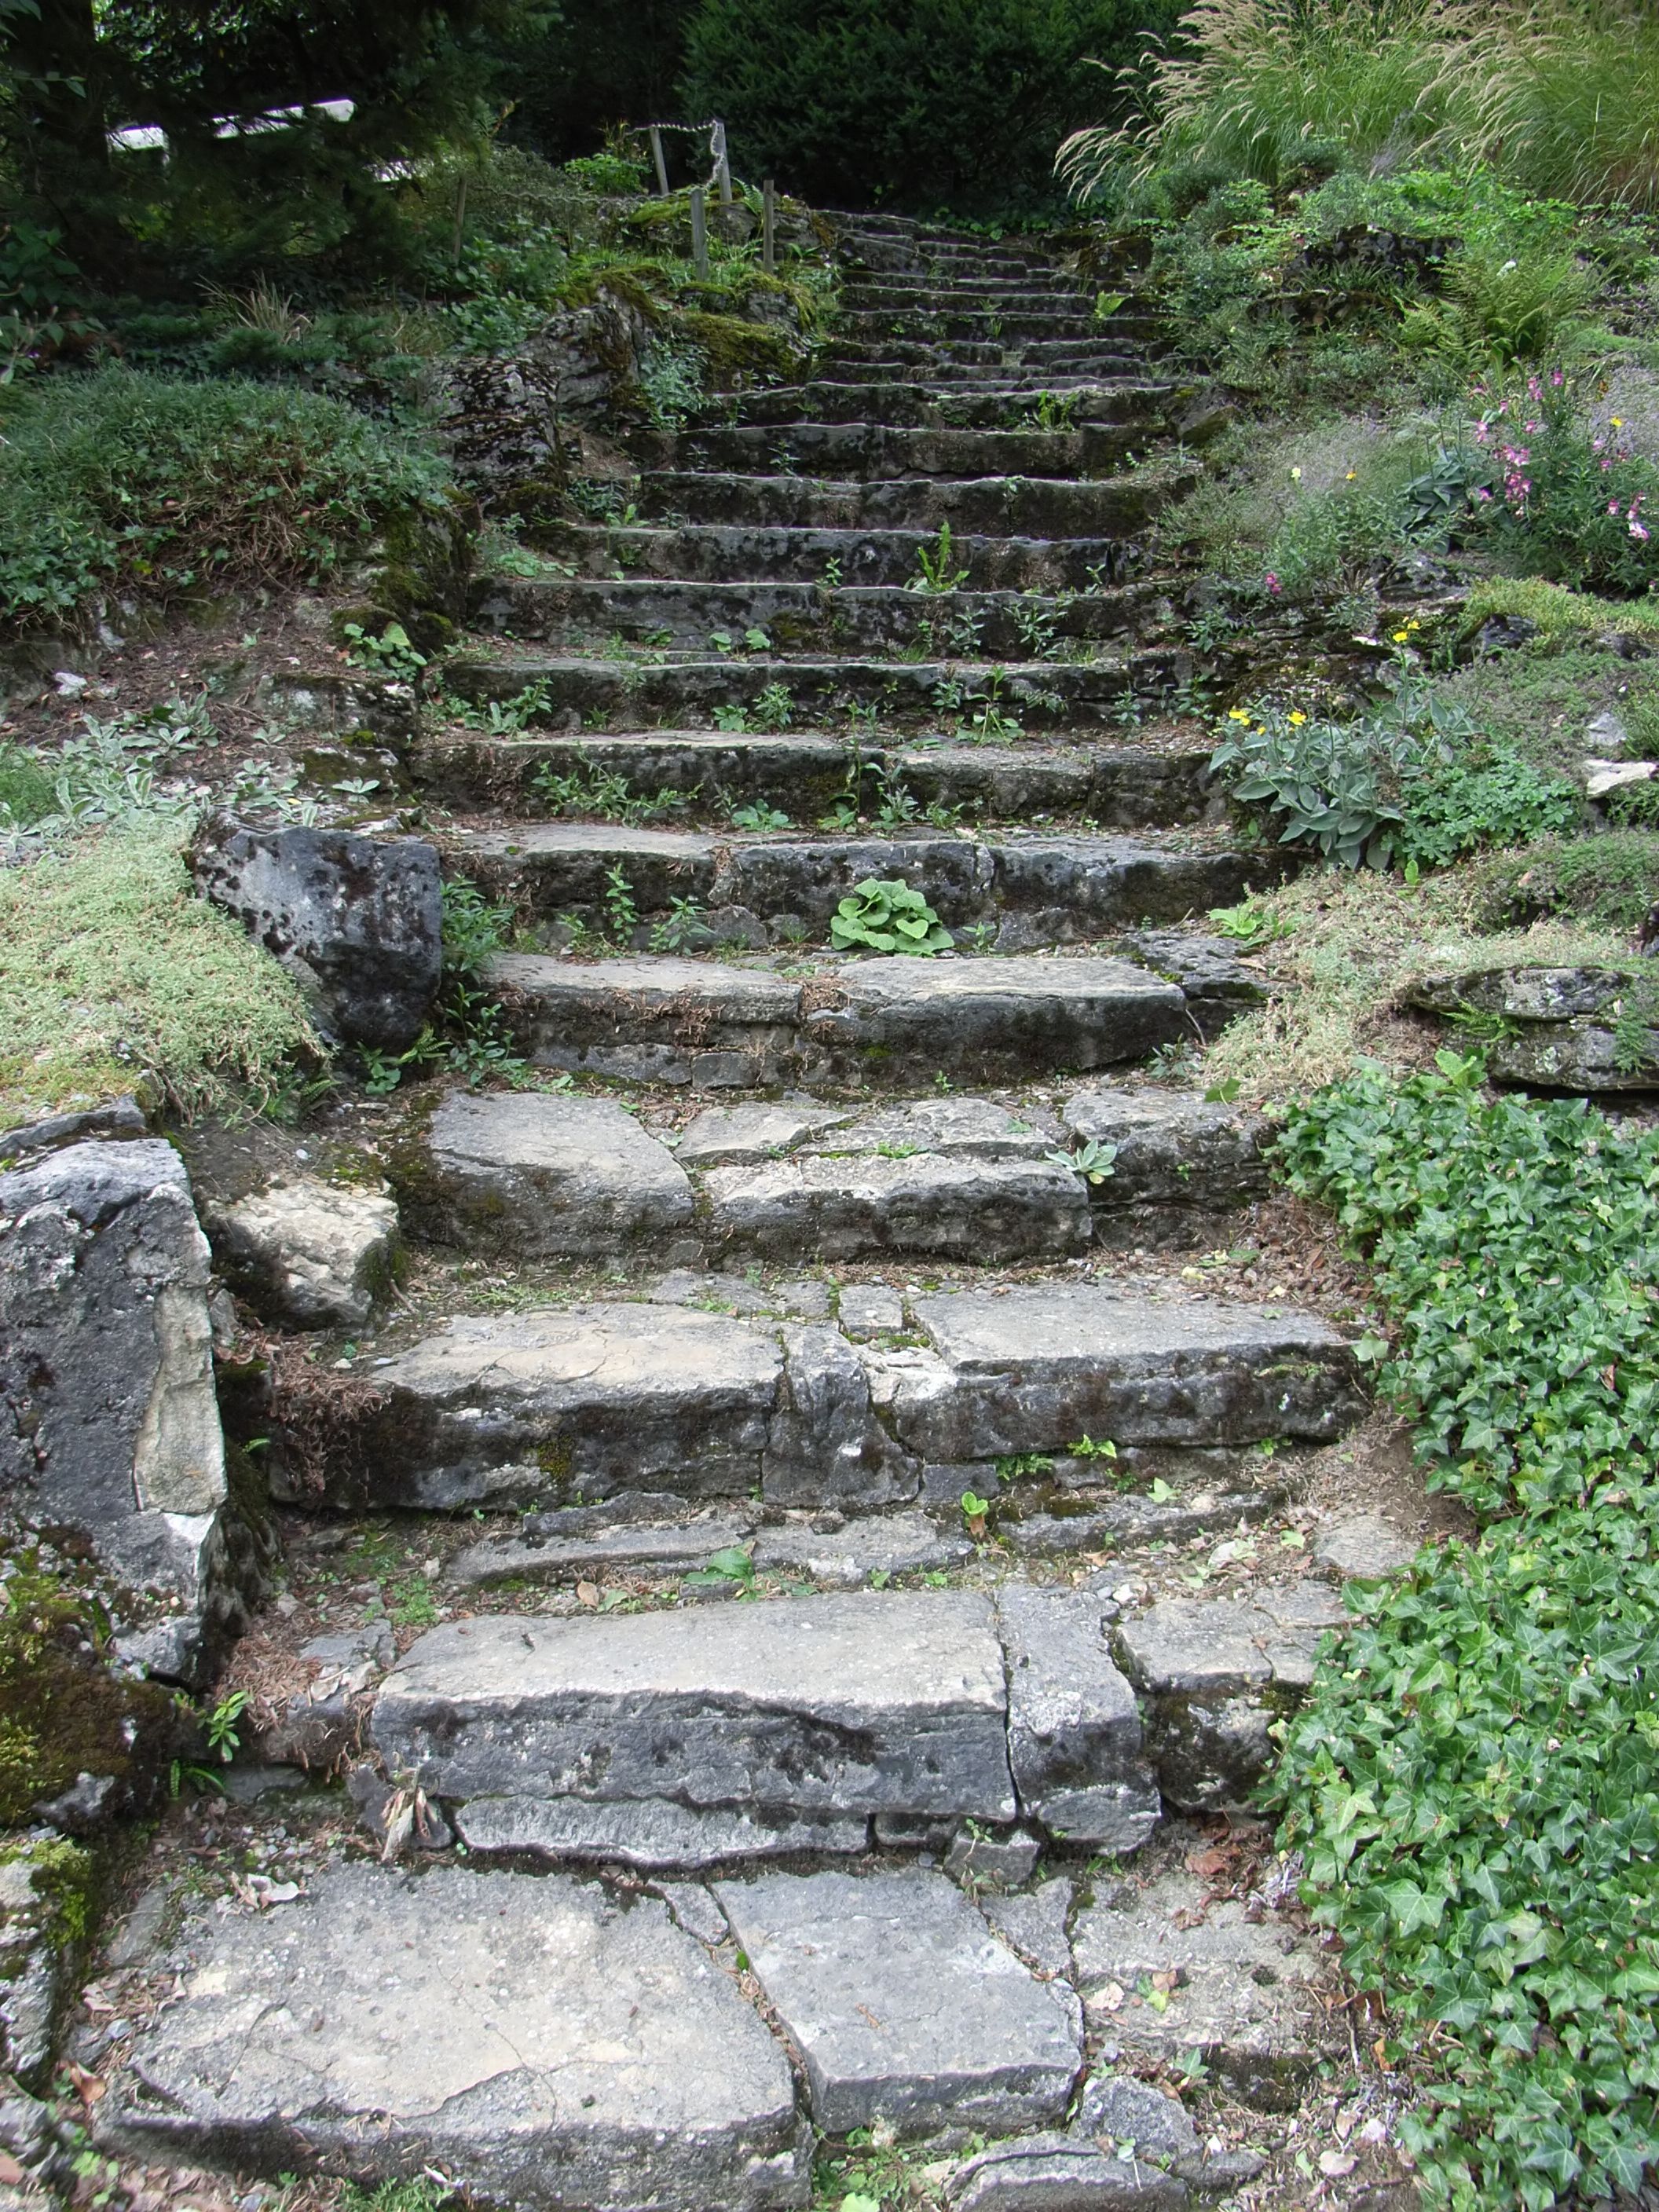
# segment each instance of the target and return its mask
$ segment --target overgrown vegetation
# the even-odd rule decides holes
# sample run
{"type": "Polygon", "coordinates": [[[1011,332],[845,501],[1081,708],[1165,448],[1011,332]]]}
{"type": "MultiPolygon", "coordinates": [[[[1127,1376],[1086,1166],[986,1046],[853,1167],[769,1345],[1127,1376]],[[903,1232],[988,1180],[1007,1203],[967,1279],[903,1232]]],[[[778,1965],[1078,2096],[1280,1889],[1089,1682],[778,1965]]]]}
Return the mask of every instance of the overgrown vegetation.
{"type": "Polygon", "coordinates": [[[1438,1070],[1399,1084],[1370,1069],[1292,1110],[1282,1152],[1292,1188],[1325,1201],[1370,1261],[1397,1339],[1372,1345],[1383,1384],[1415,1420],[1430,1479],[1498,1520],[1477,1542],[1425,1552],[1408,1577],[1358,1596],[1358,1624],[1290,1730],[1277,1788],[1287,1839],[1304,1851],[1309,1906],[1342,1936],[1346,1966],[1361,1986],[1388,1990],[1393,2047],[1434,2074],[1400,2124],[1431,2203],[1547,2207],[1573,2189],[1586,2201],[1637,2186],[1659,2146],[1653,1998],[1659,1987],[1659,1795],[1652,1782],[1656,1714],[1647,1662],[1659,1627],[1659,1501],[1648,1443],[1659,1382],[1653,1316],[1659,1138],[1619,1128],[1581,1103],[1483,1099],[1480,1062],[1443,1052],[1438,1070]]]}

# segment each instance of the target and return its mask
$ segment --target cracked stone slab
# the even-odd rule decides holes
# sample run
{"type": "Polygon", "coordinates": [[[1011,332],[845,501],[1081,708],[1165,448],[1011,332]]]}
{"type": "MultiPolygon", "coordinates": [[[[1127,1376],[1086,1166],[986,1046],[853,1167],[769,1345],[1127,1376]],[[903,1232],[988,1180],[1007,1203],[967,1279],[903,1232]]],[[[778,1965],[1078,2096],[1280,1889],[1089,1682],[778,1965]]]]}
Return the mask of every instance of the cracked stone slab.
{"type": "Polygon", "coordinates": [[[1328,1632],[1345,1626],[1347,1617],[1338,1596],[1325,1586],[1304,1583],[1259,1588],[1249,1599],[1166,1600],[1113,1625],[1112,1642],[1123,1668],[1145,1700],[1147,1750],[1166,1796],[1182,1810],[1247,1810],[1254,1789],[1273,1762],[1272,1722],[1298,1703],[1312,1681],[1318,1644],[1328,1632]]]}
{"type": "Polygon", "coordinates": [[[807,2190],[806,2154],[784,2053],[726,1977],[654,1898],[614,1904],[597,1884],[440,1867],[416,1877],[372,1863],[335,1866],[312,1878],[301,1899],[267,1913],[196,1911],[173,1951],[183,1992],[136,2035],[131,2060],[97,2109],[98,2138],[104,2147],[155,2161],[225,2163],[265,2176],[315,2167],[364,2179],[411,2178],[433,2165],[483,2200],[552,2212],[666,2203],[695,2212],[798,2206],[807,2190]]]}
{"type": "Polygon", "coordinates": [[[1042,1129],[994,1101],[970,1097],[947,1097],[901,1101],[860,1115],[834,1133],[815,1133],[805,1148],[817,1153],[870,1154],[887,1146],[951,1156],[964,1156],[989,1160],[1041,1160],[1056,1140],[1052,1124],[1042,1129]]]}
{"type": "Polygon", "coordinates": [[[932,1360],[891,1364],[893,1428],[902,1443],[930,1462],[959,1462],[1033,1450],[1057,1451],[1084,1434],[1129,1444],[1240,1445],[1274,1437],[1330,1441],[1358,1416],[1365,1403],[1347,1341],[1317,1317],[1283,1309],[1185,1297],[1160,1300],[1091,1283],[928,1295],[912,1300],[913,1317],[933,1351],[932,1360]]]}
{"type": "Polygon", "coordinates": [[[773,1813],[744,1807],[690,1808],[659,1797],[607,1801],[503,1796],[475,1797],[456,1810],[455,1827],[470,1850],[483,1854],[526,1854],[554,1863],[599,1861],[650,1869],[695,1869],[750,1859],[809,1853],[845,1856],[861,1853],[868,1845],[866,1820],[830,1814],[773,1813]]]}
{"type": "Polygon", "coordinates": [[[397,1770],[416,1770],[429,1796],[464,1802],[479,1796],[600,1802],[665,1797],[691,1808],[731,1807],[861,1817],[880,1809],[1011,1820],[1015,1808],[1007,1760],[1003,1661],[989,1600],[975,1592],[921,1591],[841,1594],[681,1611],[562,1620],[487,1615],[447,1624],[422,1637],[381,1687],[371,1723],[374,1745],[397,1770]]]}
{"type": "Polygon", "coordinates": [[[385,1194],[327,1183],[316,1177],[300,1177],[210,1212],[206,1222],[219,1268],[265,1317],[301,1329],[362,1328],[376,1298],[388,1285],[399,1223],[396,1204],[385,1194]]]}
{"type": "Polygon", "coordinates": [[[1034,1891],[986,1895],[978,1899],[981,1911],[995,1932],[1042,1978],[1070,1978],[1073,1968],[1067,1926],[1073,1895],[1073,1885],[1066,1877],[1056,1876],[1043,1882],[1034,1891]]]}
{"type": "Polygon", "coordinates": [[[406,1142],[393,1152],[409,1208],[425,1234],[442,1242],[532,1258],[611,1255],[690,1231],[694,1203],[690,1181],[672,1153],[615,1100],[526,1091],[479,1094],[457,1091],[446,1097],[428,1121],[410,1161],[406,1142]]]}
{"type": "Polygon", "coordinates": [[[1296,2110],[1305,2079],[1336,2034],[1315,1992],[1324,1970],[1314,1942],[1274,1911],[1252,1921],[1238,1899],[1211,1899],[1206,1885],[1177,1865],[1137,1890],[1130,1884],[1079,1912],[1072,1932],[1078,1975],[1090,2026],[1129,2051],[1171,2063],[1194,2051],[1229,2081],[1245,2100],[1264,2110],[1296,2110]],[[1139,1984],[1155,1975],[1171,1978],[1158,1990],[1167,1999],[1163,2010],[1140,1995],[1139,1984]]]}
{"type": "Polygon", "coordinates": [[[1085,1249],[1093,1232],[1086,1187],[1070,1169],[1041,1159],[927,1152],[889,1157],[872,1147],[857,1154],[803,1154],[757,1166],[715,1168],[705,1178],[710,1239],[719,1246],[772,1255],[809,1254],[834,1261],[889,1252],[918,1253],[990,1261],[1068,1254],[1085,1249]]]}
{"type": "Polygon", "coordinates": [[[761,1479],[761,1456],[782,1381],[783,1357],[776,1331],[681,1307],[617,1302],[576,1305],[507,1316],[458,1317],[412,1348],[362,1372],[375,1393],[348,1439],[338,1432],[327,1482],[331,1498],[444,1510],[501,1499],[555,1504],[577,1492],[590,1500],[618,1490],[665,1490],[690,1498],[746,1497],[761,1479]]]}
{"type": "Polygon", "coordinates": [[[757,1103],[712,1108],[699,1115],[682,1132],[674,1154],[684,1169],[761,1164],[790,1152],[813,1136],[850,1122],[855,1117],[849,1110],[786,1104],[757,1103]]]}
{"type": "Polygon", "coordinates": [[[903,2136],[924,2136],[954,2124],[998,2134],[1051,2119],[1065,2110],[1080,2061],[1080,2045],[1061,2004],[990,1932],[980,1913],[944,1876],[918,1869],[893,1874],[774,1875],[717,1884],[716,1894],[756,1976],[802,2057],[814,2121],[833,2136],[885,2122],[903,2136]]]}
{"type": "Polygon", "coordinates": [[[767,1433],[763,1489],[767,1503],[787,1507],[870,1509],[915,1498],[921,1475],[915,1460],[896,1443],[876,1413],[867,1370],[854,1348],[836,1328],[827,1324],[792,1328],[784,1333],[785,1365],[780,1406],[767,1433]]]}
{"type": "Polygon", "coordinates": [[[902,1333],[904,1327],[903,1304],[899,1294],[881,1285],[842,1285],[837,1302],[837,1316],[842,1332],[856,1341],[866,1341],[881,1335],[902,1333]]]}
{"type": "Polygon", "coordinates": [[[1121,2158],[1071,2136],[1048,2132],[994,2146],[958,2166],[947,2183],[946,2202],[952,2212],[1181,2212],[1191,2201],[1181,2181],[1133,2158],[1121,2158]]]}
{"type": "Polygon", "coordinates": [[[1021,1808],[1058,1836],[1124,1853],[1139,1847],[1158,1821],[1162,1806],[1157,1781],[1143,1754],[1141,1723],[1133,1691],[1109,1656],[1099,1601],[1083,1592],[1008,1582],[1000,1587],[995,1602],[1008,1665],[1010,1756],[1021,1808]]]}

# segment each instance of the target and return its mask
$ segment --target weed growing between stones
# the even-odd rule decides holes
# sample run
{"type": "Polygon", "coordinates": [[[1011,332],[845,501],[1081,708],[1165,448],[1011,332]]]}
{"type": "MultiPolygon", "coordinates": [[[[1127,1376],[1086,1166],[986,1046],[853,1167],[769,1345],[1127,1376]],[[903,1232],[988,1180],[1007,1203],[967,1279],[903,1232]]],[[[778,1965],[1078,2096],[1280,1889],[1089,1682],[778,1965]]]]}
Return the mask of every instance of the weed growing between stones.
{"type": "Polygon", "coordinates": [[[1273,1799],[1305,1860],[1307,1905],[1342,1937],[1347,1969],[1363,1989],[1387,1990],[1392,2013],[1388,2057],[1412,2058],[1434,2076],[1400,2126],[1431,2203],[1464,2209],[1510,2202],[1540,2212],[1569,2190],[1585,2200],[1636,2187],[1659,2148],[1659,2057],[1652,2002],[1659,1988],[1659,1799],[1652,1778],[1659,1723],[1648,1662],[1659,1632],[1659,1486],[1652,1480],[1650,1437],[1659,1379],[1653,1319],[1659,1138],[1622,1131],[1581,1103],[1483,1100],[1480,1062],[1441,1053],[1438,1069],[1396,1086],[1370,1069],[1292,1110],[1281,1154],[1292,1189],[1331,1206],[1349,1237],[1369,1251],[1396,1339],[1368,1342],[1384,1386],[1415,1419],[1430,1479],[1494,1520],[1478,1540],[1424,1552],[1404,1578],[1358,1594],[1358,1626],[1321,1668],[1310,1706],[1290,1724],[1273,1799]]]}

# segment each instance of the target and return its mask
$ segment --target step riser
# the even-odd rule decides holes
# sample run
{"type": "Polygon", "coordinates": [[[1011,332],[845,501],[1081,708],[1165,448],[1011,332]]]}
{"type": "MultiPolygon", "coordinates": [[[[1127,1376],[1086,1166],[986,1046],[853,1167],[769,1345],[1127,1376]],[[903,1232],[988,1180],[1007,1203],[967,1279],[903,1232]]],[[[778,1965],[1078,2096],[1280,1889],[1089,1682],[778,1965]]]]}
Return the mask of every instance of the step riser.
{"type": "Polygon", "coordinates": [[[794,478],[653,471],[641,479],[640,504],[646,514],[699,524],[730,524],[759,527],[937,529],[944,522],[969,533],[1059,538],[1111,537],[1142,530],[1163,508],[1193,489],[1200,478],[1195,467],[1170,467],[1144,477],[1080,483],[995,478],[963,481],[909,480],[820,484],[794,478]]]}
{"type": "Polygon", "coordinates": [[[961,340],[974,343],[1037,345],[1059,342],[1080,343],[1091,337],[1119,343],[1157,339],[1162,328],[1158,318],[1121,313],[1101,320],[1089,312],[1054,310],[1027,313],[938,310],[905,313],[842,313],[835,325],[839,337],[869,343],[893,337],[926,343],[961,340]]]}
{"type": "Polygon", "coordinates": [[[1279,872],[1274,855],[1174,854],[1158,850],[1043,843],[997,847],[930,836],[730,844],[685,836],[659,855],[625,832],[607,842],[601,832],[575,850],[504,850],[505,838],[479,838],[453,849],[453,866],[529,924],[574,913],[592,927],[607,927],[607,872],[620,868],[640,914],[642,931],[687,897],[707,908],[743,908],[769,923],[781,915],[804,922],[808,941],[823,943],[838,901],[860,879],[902,880],[921,892],[951,929],[1007,927],[1008,949],[1090,939],[1117,928],[1170,924],[1243,899],[1247,887],[1279,872]]]}
{"type": "MultiPolygon", "coordinates": [[[[757,702],[780,684],[790,696],[786,722],[811,726],[856,705],[945,734],[959,714],[971,719],[985,696],[991,672],[970,663],[750,659],[632,664],[525,658],[512,663],[453,663],[446,672],[453,696],[471,702],[517,700],[529,687],[540,687],[544,697],[534,720],[555,725],[571,717],[592,728],[602,716],[624,726],[712,725],[716,710],[740,707],[763,718],[775,711],[757,702]],[[953,705],[939,687],[959,686],[960,700],[953,705]]],[[[997,702],[1000,712],[1028,728],[1089,727],[1108,722],[1127,690],[1149,695],[1174,679],[1178,656],[1152,653],[1119,661],[1105,656],[1094,665],[1054,662],[1006,665],[997,702]]]]}
{"type": "MultiPolygon", "coordinates": [[[[702,790],[740,804],[764,803],[800,819],[816,819],[848,794],[855,755],[843,741],[825,738],[731,743],[707,734],[489,740],[459,735],[422,744],[413,763],[421,787],[452,805],[484,806],[526,819],[546,820],[554,809],[537,780],[572,778],[589,788],[595,770],[622,781],[630,796],[643,802],[702,790]]],[[[908,753],[865,747],[863,805],[872,817],[880,805],[877,772],[887,766],[922,811],[934,804],[993,821],[1075,817],[1120,830],[1175,827],[1205,818],[1219,809],[1204,752],[1080,751],[1066,754],[996,752],[908,753]]]]}
{"type": "MultiPolygon", "coordinates": [[[[319,1475],[328,1503],[454,1511],[491,1502],[556,1509],[641,1492],[689,1501],[760,1497],[790,1510],[876,1510],[915,1499],[925,1481],[952,1514],[964,1480],[1010,1453],[1064,1453],[1080,1437],[1182,1454],[1288,1439],[1328,1443],[1364,1411],[1352,1353],[1333,1331],[1304,1316],[1182,1305],[1138,1310],[1091,1291],[1038,1287],[993,1297],[972,1293],[911,1301],[924,1352],[858,1352],[832,1325],[790,1328],[677,1308],[622,1303],[451,1323],[445,1332],[369,1372],[374,1389],[333,1430],[319,1475]]],[[[289,1450],[279,1398],[272,1456],[280,1486],[289,1450]]]]}
{"type": "Polygon", "coordinates": [[[878,428],[857,423],[774,428],[760,426],[690,433],[678,439],[672,462],[676,469],[750,473],[769,469],[817,477],[884,479],[912,475],[939,477],[1022,475],[1047,478],[1103,476],[1147,447],[1164,426],[1157,419],[1145,418],[1118,424],[1085,427],[1073,431],[878,428]]]}
{"type": "MultiPolygon", "coordinates": [[[[936,532],[890,531],[861,532],[772,530],[713,526],[695,528],[552,525],[538,531],[537,541],[550,556],[586,574],[714,582],[771,580],[819,585],[836,563],[843,584],[854,587],[906,586],[920,574],[921,552],[938,553],[936,532]]],[[[1083,592],[1124,582],[1133,569],[1137,549],[1117,538],[1066,540],[976,536],[952,532],[952,564],[967,572],[966,589],[981,591],[1083,592]]]]}
{"type": "MultiPolygon", "coordinates": [[[[738,410],[744,422],[752,426],[787,425],[799,422],[859,422],[898,428],[937,429],[1028,430],[1035,427],[1036,399],[1017,392],[969,397],[913,386],[819,381],[803,386],[770,388],[743,396],[738,410]]],[[[1178,386],[1127,381],[1115,386],[1071,383],[1057,394],[1076,423],[1161,425],[1178,386]]]]}
{"type": "Polygon", "coordinates": [[[474,629],[520,639],[599,649],[610,636],[707,651],[718,635],[741,647],[750,629],[763,629],[776,652],[805,653],[921,649],[931,654],[963,649],[1020,659],[1030,654],[1033,624],[1040,642],[1137,640],[1168,621],[1171,610],[1152,587],[1066,602],[1050,596],[954,592],[944,598],[896,587],[824,590],[806,584],[748,583],[724,586],[652,580],[587,583],[493,579],[475,592],[470,611],[474,629]]]}

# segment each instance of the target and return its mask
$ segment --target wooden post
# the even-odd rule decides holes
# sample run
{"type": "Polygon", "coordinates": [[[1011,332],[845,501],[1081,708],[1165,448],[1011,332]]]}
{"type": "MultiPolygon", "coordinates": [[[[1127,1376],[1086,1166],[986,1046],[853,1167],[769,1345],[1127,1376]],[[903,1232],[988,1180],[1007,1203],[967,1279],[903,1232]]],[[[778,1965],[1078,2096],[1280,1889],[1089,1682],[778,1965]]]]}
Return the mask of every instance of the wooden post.
{"type": "Polygon", "coordinates": [[[690,194],[693,258],[696,273],[702,277],[708,274],[708,258],[705,210],[705,193],[703,185],[696,185],[690,194]]]}
{"type": "Polygon", "coordinates": [[[763,265],[765,271],[773,272],[775,267],[775,186],[773,179],[766,178],[763,185],[763,265]]]}
{"type": "Polygon", "coordinates": [[[655,125],[648,126],[648,138],[656,179],[659,197],[667,198],[669,190],[665,156],[660,131],[655,125]]]}
{"type": "Polygon", "coordinates": [[[732,203],[732,187],[726,143],[726,127],[723,121],[717,118],[712,123],[712,139],[720,199],[722,206],[730,206],[732,203]]]}

